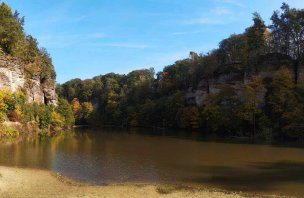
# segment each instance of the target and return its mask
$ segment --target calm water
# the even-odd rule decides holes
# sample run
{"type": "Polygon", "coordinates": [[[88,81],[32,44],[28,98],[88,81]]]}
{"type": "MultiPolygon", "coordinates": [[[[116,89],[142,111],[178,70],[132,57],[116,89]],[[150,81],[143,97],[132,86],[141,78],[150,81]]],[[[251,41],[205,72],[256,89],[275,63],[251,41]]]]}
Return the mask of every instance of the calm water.
{"type": "Polygon", "coordinates": [[[228,190],[267,193],[279,193],[293,195],[304,195],[304,148],[277,147],[266,145],[259,145],[224,143],[209,142],[158,135],[151,135],[105,129],[100,130],[78,129],[74,135],[56,137],[51,139],[26,141],[15,144],[0,144],[0,165],[47,169],[59,172],[78,181],[102,184],[128,182],[167,183],[172,183],[218,187],[228,190]]]}

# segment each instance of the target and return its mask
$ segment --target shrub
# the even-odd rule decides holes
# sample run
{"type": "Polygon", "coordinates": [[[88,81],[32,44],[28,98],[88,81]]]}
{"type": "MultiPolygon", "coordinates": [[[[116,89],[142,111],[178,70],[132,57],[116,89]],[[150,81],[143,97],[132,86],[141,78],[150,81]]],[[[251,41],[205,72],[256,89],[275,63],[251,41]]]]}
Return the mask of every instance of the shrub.
{"type": "Polygon", "coordinates": [[[39,120],[39,128],[42,129],[48,128],[48,127],[51,122],[51,112],[50,107],[47,106],[47,107],[39,109],[42,111],[40,111],[39,120]]]}
{"type": "Polygon", "coordinates": [[[159,186],[157,189],[158,193],[163,194],[168,194],[173,193],[176,189],[176,188],[172,186],[168,186],[166,185],[164,186],[159,186]]]}
{"type": "Polygon", "coordinates": [[[54,111],[51,113],[51,124],[56,127],[63,127],[65,124],[65,118],[60,114],[54,111]]]}
{"type": "Polygon", "coordinates": [[[8,113],[6,112],[14,110],[15,105],[15,101],[12,94],[9,90],[5,89],[1,89],[3,90],[0,90],[0,111],[8,113]]]}
{"type": "Polygon", "coordinates": [[[19,137],[19,131],[14,128],[10,126],[2,126],[1,129],[1,136],[4,137],[11,138],[15,138],[19,137]]]}
{"type": "Polygon", "coordinates": [[[0,123],[3,123],[6,119],[6,114],[2,112],[0,112],[0,123]]]}
{"type": "Polygon", "coordinates": [[[20,117],[19,117],[17,112],[15,111],[10,112],[7,116],[9,120],[9,121],[16,122],[20,121],[20,117]]]}

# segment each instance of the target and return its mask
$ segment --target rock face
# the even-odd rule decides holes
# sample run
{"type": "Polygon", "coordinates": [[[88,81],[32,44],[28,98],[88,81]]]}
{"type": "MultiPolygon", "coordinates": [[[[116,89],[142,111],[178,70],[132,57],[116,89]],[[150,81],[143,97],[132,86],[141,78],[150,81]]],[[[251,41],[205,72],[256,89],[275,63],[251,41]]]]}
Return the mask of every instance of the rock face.
{"type": "MultiPolygon", "coordinates": [[[[252,75],[258,75],[262,77],[263,82],[268,81],[273,78],[276,71],[283,67],[285,67],[289,69],[295,79],[295,75],[293,67],[294,66],[294,62],[288,58],[284,57],[281,57],[276,54],[271,54],[266,56],[259,62],[259,66],[257,69],[257,71],[250,74],[239,72],[233,72],[223,73],[214,78],[206,80],[207,79],[202,79],[198,84],[197,89],[193,90],[192,88],[189,88],[186,95],[186,98],[189,103],[195,104],[199,106],[203,106],[206,102],[209,94],[218,94],[226,86],[233,88],[236,94],[241,100],[244,98],[243,93],[245,86],[249,82],[252,75]]],[[[300,81],[304,81],[304,68],[300,67],[297,75],[300,81]]],[[[263,101],[267,91],[264,83],[264,86],[259,97],[263,101]]]]}
{"type": "Polygon", "coordinates": [[[0,90],[5,88],[11,90],[13,93],[19,89],[25,89],[27,93],[29,103],[35,102],[43,104],[50,104],[57,105],[57,96],[56,96],[54,83],[49,80],[41,83],[39,76],[34,76],[30,79],[26,79],[25,76],[24,66],[15,58],[6,58],[0,51],[0,90]]]}
{"type": "Polygon", "coordinates": [[[248,78],[246,75],[232,72],[229,73],[220,75],[216,78],[210,79],[208,81],[204,79],[200,81],[198,85],[196,90],[188,90],[188,92],[186,96],[187,100],[199,106],[201,106],[205,104],[208,96],[210,94],[217,94],[226,87],[228,86],[234,89],[236,94],[241,98],[243,97],[242,95],[244,87],[248,80],[248,78]]]}
{"type": "Polygon", "coordinates": [[[41,86],[44,97],[44,102],[48,104],[52,104],[56,106],[57,106],[58,100],[53,82],[49,81],[46,81],[42,83],[41,86]]]}
{"type": "Polygon", "coordinates": [[[18,88],[23,87],[25,83],[24,72],[24,68],[19,64],[18,64],[16,59],[9,60],[5,58],[0,56],[0,88],[7,88],[13,91],[13,92],[17,90],[18,88]]]}

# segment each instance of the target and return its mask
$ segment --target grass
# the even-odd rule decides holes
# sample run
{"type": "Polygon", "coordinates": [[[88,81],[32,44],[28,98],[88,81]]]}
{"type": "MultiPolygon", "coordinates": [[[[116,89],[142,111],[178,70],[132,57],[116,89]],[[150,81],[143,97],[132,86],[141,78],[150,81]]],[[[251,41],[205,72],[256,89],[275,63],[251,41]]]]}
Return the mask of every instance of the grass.
{"type": "Polygon", "coordinates": [[[157,188],[157,192],[161,194],[168,194],[172,193],[177,190],[176,187],[167,185],[163,185],[165,186],[158,186],[157,188]]]}

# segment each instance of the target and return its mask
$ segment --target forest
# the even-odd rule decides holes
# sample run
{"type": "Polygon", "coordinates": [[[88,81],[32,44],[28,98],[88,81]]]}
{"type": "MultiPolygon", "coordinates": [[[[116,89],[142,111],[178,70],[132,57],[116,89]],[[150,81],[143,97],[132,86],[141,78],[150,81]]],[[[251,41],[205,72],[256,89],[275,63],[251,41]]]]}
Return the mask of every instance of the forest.
{"type": "Polygon", "coordinates": [[[265,139],[292,140],[301,140],[304,136],[304,74],[303,70],[304,52],[304,10],[291,8],[284,2],[279,10],[272,13],[270,25],[266,25],[258,13],[253,13],[253,24],[240,34],[233,34],[219,43],[219,47],[203,54],[191,52],[189,58],[177,61],[173,64],[166,67],[156,74],[153,68],[136,70],[124,75],[112,73],[97,76],[91,79],[82,80],[77,78],[57,86],[56,90],[59,96],[66,99],[71,103],[76,124],[105,125],[129,127],[176,128],[192,130],[208,134],[215,134],[226,137],[245,137],[265,139]]]}

